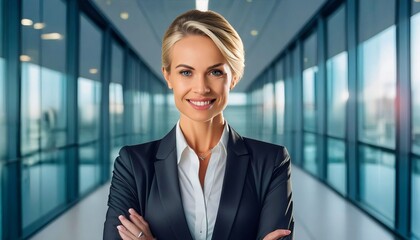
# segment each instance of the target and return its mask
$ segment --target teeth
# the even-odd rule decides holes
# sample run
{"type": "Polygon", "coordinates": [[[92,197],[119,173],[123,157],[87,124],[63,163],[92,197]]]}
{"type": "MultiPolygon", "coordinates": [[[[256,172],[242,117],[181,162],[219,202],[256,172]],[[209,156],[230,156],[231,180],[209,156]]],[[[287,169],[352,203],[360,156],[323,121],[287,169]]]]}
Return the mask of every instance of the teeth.
{"type": "Polygon", "coordinates": [[[194,101],[190,100],[191,103],[197,106],[202,106],[209,105],[211,101],[194,101]]]}

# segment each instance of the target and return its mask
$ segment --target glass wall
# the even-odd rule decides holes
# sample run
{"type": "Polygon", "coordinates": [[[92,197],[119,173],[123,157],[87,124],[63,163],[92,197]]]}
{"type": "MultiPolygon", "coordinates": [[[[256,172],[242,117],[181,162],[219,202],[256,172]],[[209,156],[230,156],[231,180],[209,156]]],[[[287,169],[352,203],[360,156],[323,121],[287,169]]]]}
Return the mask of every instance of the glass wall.
{"type": "MultiPolygon", "coordinates": [[[[5,60],[3,54],[3,21],[2,23],[3,17],[3,12],[2,5],[3,7],[3,2],[4,1],[0,0],[0,132],[3,134],[0,134],[0,161],[2,161],[6,156],[6,142],[7,138],[6,117],[6,108],[5,106],[6,102],[5,92],[6,94],[5,87],[5,60]]],[[[0,234],[1,232],[1,223],[0,225],[0,234]]],[[[0,215],[0,220],[1,218],[1,213],[0,215]]],[[[0,191],[1,193],[1,188],[0,191]]]]}
{"type": "Polygon", "coordinates": [[[326,45],[327,55],[326,67],[327,89],[326,99],[327,105],[327,133],[328,137],[327,152],[327,181],[338,191],[344,194],[346,193],[347,169],[345,154],[346,148],[344,143],[346,127],[346,108],[349,95],[348,90],[348,79],[346,41],[345,23],[346,15],[344,5],[327,18],[327,41],[326,45]]]}
{"type": "MultiPolygon", "coordinates": [[[[396,37],[395,16],[395,0],[367,0],[359,2],[359,22],[358,33],[358,70],[360,99],[358,124],[359,128],[358,134],[360,142],[395,150],[396,135],[395,128],[396,67],[396,37]]],[[[390,226],[394,226],[395,194],[395,156],[382,150],[360,145],[360,152],[363,159],[361,166],[360,194],[362,203],[367,204],[370,210],[390,226]]]]}
{"type": "Polygon", "coordinates": [[[391,148],[395,148],[395,107],[396,85],[396,38],[395,17],[395,0],[368,0],[360,2],[359,7],[360,16],[358,21],[364,23],[359,25],[359,73],[361,96],[361,104],[359,113],[360,119],[359,129],[360,141],[391,148]]]}
{"type": "Polygon", "coordinates": [[[318,174],[317,155],[317,148],[315,131],[317,127],[317,120],[316,87],[318,67],[317,66],[317,33],[315,32],[305,39],[303,43],[303,57],[302,61],[303,63],[302,82],[303,104],[303,120],[304,140],[303,163],[303,167],[310,172],[316,175],[318,174]]]}
{"type": "MultiPolygon", "coordinates": [[[[3,161],[6,157],[6,142],[7,138],[6,125],[5,93],[5,74],[4,67],[5,61],[3,55],[3,2],[4,1],[0,0],[0,132],[3,134],[0,134],[0,179],[2,179],[3,165],[3,161]]],[[[2,236],[2,219],[3,218],[2,211],[2,188],[0,185],[0,236],[2,236]]]]}
{"type": "Polygon", "coordinates": [[[113,167],[113,163],[118,154],[119,149],[121,148],[124,142],[124,98],[123,94],[124,62],[124,54],[123,50],[121,46],[113,41],[111,49],[111,80],[109,86],[109,105],[110,127],[110,145],[111,149],[110,154],[110,170],[112,171],[113,167]]]}
{"type": "Polygon", "coordinates": [[[262,113],[263,119],[263,124],[262,128],[263,132],[263,139],[270,142],[274,139],[272,139],[274,128],[274,114],[276,109],[274,107],[274,100],[275,102],[274,91],[275,91],[273,81],[273,77],[272,73],[273,69],[270,69],[266,74],[264,78],[265,78],[264,84],[262,89],[263,93],[263,99],[262,97],[263,103],[263,109],[262,113]]]}
{"type": "Polygon", "coordinates": [[[277,140],[282,139],[284,132],[285,112],[285,87],[284,80],[285,78],[283,65],[283,61],[280,61],[276,64],[275,69],[275,95],[276,117],[276,133],[278,137],[277,140]]]}
{"type": "Polygon", "coordinates": [[[411,229],[412,233],[418,238],[420,239],[420,185],[420,157],[414,157],[412,160],[412,185],[411,192],[412,190],[411,209],[411,214],[412,220],[411,225],[412,223],[411,229]]]}
{"type": "Polygon", "coordinates": [[[420,2],[416,1],[412,1],[411,26],[411,76],[412,102],[411,106],[412,114],[412,151],[416,157],[413,157],[412,164],[412,191],[411,208],[412,206],[411,215],[411,232],[420,240],[420,203],[420,179],[420,67],[420,47],[418,43],[420,42],[420,2]]]}
{"type": "Polygon", "coordinates": [[[78,96],[78,113],[79,117],[78,122],[78,142],[80,146],[79,151],[79,193],[84,194],[100,183],[100,177],[99,148],[100,128],[101,124],[100,117],[101,91],[101,79],[102,41],[102,33],[98,27],[88,18],[83,13],[80,17],[80,36],[79,59],[78,96]]]}
{"type": "Polygon", "coordinates": [[[363,203],[367,205],[369,209],[373,209],[378,216],[385,222],[391,225],[395,220],[395,154],[380,150],[379,149],[361,145],[359,148],[361,166],[360,167],[360,182],[362,183],[360,187],[360,198],[362,199],[363,203]]]}
{"type": "Polygon", "coordinates": [[[22,221],[24,233],[41,218],[65,203],[66,199],[65,182],[66,178],[64,164],[64,150],[58,149],[67,145],[66,136],[67,131],[66,90],[66,15],[67,9],[64,1],[54,0],[23,0],[22,4],[21,39],[21,53],[20,57],[21,65],[21,153],[23,157],[21,167],[22,221]]]}
{"type": "Polygon", "coordinates": [[[412,143],[413,143],[412,147],[415,154],[420,155],[420,67],[420,47],[418,43],[420,42],[420,2],[413,2],[412,10],[411,23],[411,73],[412,105],[412,143]]]}

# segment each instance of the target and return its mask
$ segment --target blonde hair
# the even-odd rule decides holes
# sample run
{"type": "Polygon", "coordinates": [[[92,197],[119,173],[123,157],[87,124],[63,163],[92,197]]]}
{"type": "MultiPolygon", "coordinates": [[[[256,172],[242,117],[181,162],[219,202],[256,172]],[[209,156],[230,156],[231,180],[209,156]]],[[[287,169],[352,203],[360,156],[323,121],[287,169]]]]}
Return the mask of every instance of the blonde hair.
{"type": "Polygon", "coordinates": [[[174,44],[186,36],[191,35],[200,35],[209,37],[213,41],[227,61],[234,75],[239,80],[242,78],[244,69],[244,50],[242,40],[236,31],[224,17],[217,13],[212,11],[203,12],[198,10],[190,10],[179,16],[174,20],[165,33],[162,44],[162,67],[169,72],[171,60],[170,51],[174,44]]]}

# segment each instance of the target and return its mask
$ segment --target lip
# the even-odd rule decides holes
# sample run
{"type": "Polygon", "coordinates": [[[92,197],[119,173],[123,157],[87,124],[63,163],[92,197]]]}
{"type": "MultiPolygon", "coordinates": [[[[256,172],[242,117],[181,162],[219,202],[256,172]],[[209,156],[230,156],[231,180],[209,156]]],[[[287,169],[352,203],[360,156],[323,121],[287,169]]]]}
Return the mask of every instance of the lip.
{"type": "Polygon", "coordinates": [[[201,99],[187,99],[188,102],[194,109],[199,110],[207,110],[211,108],[216,100],[217,99],[208,98],[205,98],[201,99]]]}

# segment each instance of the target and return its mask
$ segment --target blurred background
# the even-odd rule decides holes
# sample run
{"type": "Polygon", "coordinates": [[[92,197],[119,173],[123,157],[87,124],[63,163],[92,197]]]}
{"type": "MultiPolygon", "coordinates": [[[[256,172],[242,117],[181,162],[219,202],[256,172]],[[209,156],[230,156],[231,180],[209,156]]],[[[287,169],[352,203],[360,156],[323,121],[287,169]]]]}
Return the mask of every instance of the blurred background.
{"type": "Polygon", "coordinates": [[[161,75],[160,53],[161,39],[167,27],[176,16],[190,9],[212,10],[221,13],[237,30],[244,42],[246,54],[246,69],[244,77],[231,94],[224,117],[242,135],[287,146],[292,158],[296,224],[295,239],[311,240],[342,239],[420,239],[420,0],[120,0],[0,0],[0,239],[101,239],[110,179],[114,160],[123,145],[140,143],[160,138],[173,127],[179,117],[171,93],[167,88],[161,75]]]}

